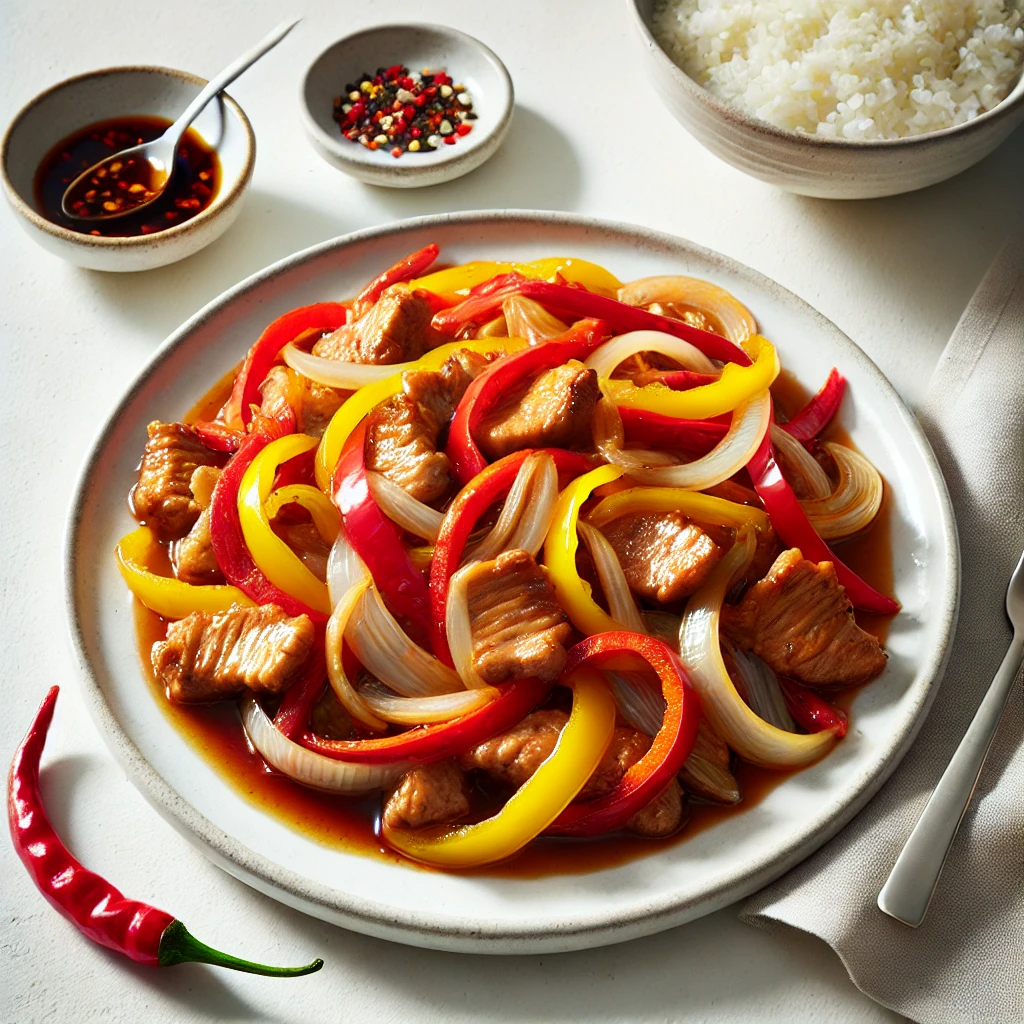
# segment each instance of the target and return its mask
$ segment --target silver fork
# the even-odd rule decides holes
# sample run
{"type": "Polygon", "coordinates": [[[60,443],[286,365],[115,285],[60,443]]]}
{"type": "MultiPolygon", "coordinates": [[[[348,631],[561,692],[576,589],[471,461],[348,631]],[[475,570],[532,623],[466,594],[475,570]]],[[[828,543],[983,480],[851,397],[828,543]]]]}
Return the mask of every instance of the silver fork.
{"type": "Polygon", "coordinates": [[[904,847],[877,899],[877,904],[882,911],[909,926],[916,927],[922,923],[953,841],[971,798],[1017,674],[1024,660],[1024,557],[1023,553],[1009,582],[1006,600],[1006,611],[1014,631],[1010,646],[972,721],[904,847]]]}

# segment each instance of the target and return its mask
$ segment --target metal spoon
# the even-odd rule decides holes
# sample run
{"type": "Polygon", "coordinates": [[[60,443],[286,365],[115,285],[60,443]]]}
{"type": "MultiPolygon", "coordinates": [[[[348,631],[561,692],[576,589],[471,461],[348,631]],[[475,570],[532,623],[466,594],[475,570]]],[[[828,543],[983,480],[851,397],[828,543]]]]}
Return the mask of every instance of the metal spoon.
{"type": "Polygon", "coordinates": [[[924,918],[952,843],[971,798],[1015,679],[1024,659],[1024,557],[1023,553],[1008,585],[1006,608],[1014,633],[1010,646],[990,687],[878,896],[877,904],[883,912],[912,927],[920,926],[924,918]]]}
{"type": "MultiPolygon", "coordinates": [[[[79,175],[64,192],[61,205],[64,215],[78,221],[105,221],[136,213],[155,202],[167,188],[174,170],[176,152],[186,130],[208,103],[254,63],[281,41],[301,19],[287,23],[282,23],[260,42],[238,58],[210,81],[175,122],[157,139],[121,151],[106,157],[79,175]],[[100,181],[111,177],[111,165],[119,163],[125,167],[133,166],[129,161],[139,165],[145,179],[144,189],[119,196],[121,202],[117,209],[108,210],[98,203],[88,203],[76,212],[71,203],[81,203],[85,193],[96,187],[97,172],[103,170],[100,181]]],[[[132,172],[132,177],[138,177],[137,170],[132,172]]]]}

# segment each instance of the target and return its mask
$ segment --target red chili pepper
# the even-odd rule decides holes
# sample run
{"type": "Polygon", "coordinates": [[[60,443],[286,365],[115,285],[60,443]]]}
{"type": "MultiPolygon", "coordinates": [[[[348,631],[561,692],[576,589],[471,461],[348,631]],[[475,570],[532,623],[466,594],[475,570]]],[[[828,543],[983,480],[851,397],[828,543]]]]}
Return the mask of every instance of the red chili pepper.
{"type": "Polygon", "coordinates": [[[747,466],[751,479],[777,534],[788,547],[799,548],[805,558],[815,562],[828,561],[833,564],[839,583],[843,585],[852,604],[860,610],[886,615],[895,614],[901,608],[897,601],[880,593],[843,563],[816,532],[809,521],[789,483],[785,480],[776,462],[768,432],[747,466]]]}
{"type": "Polygon", "coordinates": [[[197,421],[189,424],[198,436],[205,447],[213,451],[224,452],[232,452],[236,451],[246,436],[244,431],[233,428],[217,421],[197,421]]]}
{"type": "Polygon", "coordinates": [[[585,456],[562,449],[526,449],[509,455],[487,467],[458,493],[446,513],[437,536],[431,561],[429,587],[431,608],[430,633],[432,650],[438,658],[450,665],[452,661],[447,641],[446,608],[450,581],[460,564],[468,539],[480,517],[495,503],[506,496],[526,458],[537,452],[546,453],[553,458],[561,475],[577,476],[591,467],[585,456]]]}
{"type": "Polygon", "coordinates": [[[806,442],[817,437],[836,414],[845,392],[846,379],[833,367],[822,389],[812,398],[802,410],[787,423],[782,425],[783,429],[802,442],[806,442]]]}
{"type": "Polygon", "coordinates": [[[274,724],[288,739],[294,739],[296,735],[307,723],[313,706],[323,690],[327,677],[325,654],[325,628],[319,624],[316,628],[316,636],[313,652],[299,679],[285,692],[274,720],[274,724]]]}
{"type": "Polygon", "coordinates": [[[350,436],[335,473],[333,484],[334,500],[340,512],[346,536],[358,556],[363,560],[387,605],[394,614],[405,619],[409,634],[416,643],[425,643],[430,632],[429,623],[430,596],[423,575],[414,565],[402,543],[398,529],[381,511],[370,491],[366,474],[365,451],[366,424],[365,420],[350,436]]]}
{"type": "Polygon", "coordinates": [[[334,330],[346,323],[349,309],[340,303],[324,302],[291,310],[275,320],[267,327],[250,349],[234,383],[232,393],[225,408],[225,415],[229,425],[239,423],[247,426],[252,420],[252,405],[259,405],[259,389],[284,346],[309,330],[326,331],[334,330]]]}
{"type": "Polygon", "coordinates": [[[8,778],[8,820],[14,848],[40,892],[49,903],[90,939],[145,965],[166,966],[189,962],[205,963],[255,974],[279,977],[297,977],[320,970],[324,962],[318,959],[303,968],[280,968],[261,965],[216,951],[195,939],[182,923],[164,911],[142,902],[128,899],[104,879],[84,867],[64,846],[47,816],[39,788],[39,766],[59,690],[55,685],[48,691],[23,742],[15,752],[8,778]]]}
{"type": "Polygon", "coordinates": [[[557,314],[605,320],[619,333],[637,330],[657,330],[687,340],[710,358],[749,366],[751,360],[742,349],[727,339],[677,320],[656,314],[586,290],[566,285],[528,279],[508,280],[503,285],[470,296],[459,304],[434,316],[432,326],[444,335],[454,335],[467,324],[485,322],[497,314],[505,298],[515,294],[533,299],[557,314]]]}
{"type": "Polygon", "coordinates": [[[355,300],[352,307],[353,319],[357,319],[364,315],[377,301],[385,290],[392,285],[419,277],[436,259],[439,254],[439,246],[432,243],[409,255],[385,271],[367,285],[355,300]]]}
{"type": "Polygon", "coordinates": [[[730,417],[721,417],[711,420],[686,420],[630,407],[619,407],[626,440],[642,447],[650,447],[679,449],[691,455],[698,456],[706,454],[720,442],[728,430],[730,417]]]}
{"type": "Polygon", "coordinates": [[[633,652],[643,658],[659,676],[666,707],[662,726],[647,753],[628,770],[613,790],[603,798],[570,805],[548,830],[547,834],[580,837],[598,836],[624,826],[633,815],[661,793],[681,769],[695,743],[700,715],[700,701],[678,657],[666,643],[654,637],[622,631],[613,631],[588,637],[570,649],[565,674],[584,664],[600,664],[624,652],[633,652]]]}
{"type": "Polygon", "coordinates": [[[848,722],[847,715],[808,688],[802,686],[787,678],[779,677],[779,683],[788,709],[795,722],[809,732],[817,732],[834,729],[838,739],[846,735],[848,722]]]}
{"type": "Polygon", "coordinates": [[[288,433],[277,421],[261,419],[222,471],[212,495],[210,524],[212,545],[217,563],[228,582],[238,587],[258,604],[277,604],[289,615],[307,614],[315,623],[325,621],[326,617],[279,588],[268,579],[256,564],[244,540],[238,513],[238,494],[243,476],[255,457],[272,441],[288,433]]]}
{"type": "Polygon", "coordinates": [[[558,338],[508,355],[493,363],[471,382],[456,409],[451,425],[446,450],[456,479],[465,485],[486,468],[487,462],[477,445],[473,436],[486,412],[514,387],[526,378],[574,359],[583,359],[595,348],[610,336],[610,330],[602,321],[582,320],[558,338]]]}
{"type": "Polygon", "coordinates": [[[301,734],[297,740],[306,748],[337,760],[365,764],[385,764],[403,761],[424,764],[439,761],[456,755],[521,721],[546,695],[551,684],[532,678],[513,681],[500,687],[501,692],[497,698],[478,710],[447,722],[413,728],[397,735],[371,739],[350,741],[327,740],[309,732],[301,734]]]}

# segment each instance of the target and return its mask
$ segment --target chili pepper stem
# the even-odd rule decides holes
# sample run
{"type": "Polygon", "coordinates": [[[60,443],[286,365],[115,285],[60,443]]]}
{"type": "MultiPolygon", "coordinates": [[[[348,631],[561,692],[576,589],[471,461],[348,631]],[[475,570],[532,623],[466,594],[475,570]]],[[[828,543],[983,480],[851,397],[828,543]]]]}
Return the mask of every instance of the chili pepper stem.
{"type": "Polygon", "coordinates": [[[194,937],[180,920],[175,919],[166,928],[161,937],[158,954],[159,965],[163,967],[192,962],[203,963],[247,973],[271,977],[300,977],[319,971],[325,962],[318,958],[308,965],[293,968],[262,965],[232,956],[211,948],[194,937]]]}

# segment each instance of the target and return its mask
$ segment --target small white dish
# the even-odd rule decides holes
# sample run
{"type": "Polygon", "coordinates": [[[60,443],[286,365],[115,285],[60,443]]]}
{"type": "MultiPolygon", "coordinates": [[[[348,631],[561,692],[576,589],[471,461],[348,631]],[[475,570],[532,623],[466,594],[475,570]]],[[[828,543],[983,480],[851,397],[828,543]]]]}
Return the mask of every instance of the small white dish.
{"type": "Polygon", "coordinates": [[[489,47],[461,31],[440,25],[410,24],[377,26],[346,37],[329,46],[311,65],[301,85],[300,102],[306,134],[317,153],[332,165],[368,184],[400,188],[428,186],[455,179],[479,167],[499,149],[510,126],[514,100],[513,83],[503,63],[489,47]],[[400,63],[415,71],[447,71],[471,93],[476,120],[472,121],[473,130],[452,146],[444,145],[431,152],[407,153],[396,159],[385,146],[374,151],[345,138],[333,116],[333,100],[361,75],[400,63]]]}
{"type": "Polygon", "coordinates": [[[482,953],[560,952],[630,939],[683,923],[753,893],[820,847],[865,805],[900,761],[924,720],[948,656],[957,601],[959,562],[952,510],[938,466],[918,423],[874,364],[838,328],[780,285],[747,267],[684,240],[634,226],[563,214],[497,211],[439,215],[357,232],[291,256],[236,286],[195,315],[169,338],[111,413],[82,472],[71,510],[65,549],[66,595],[72,635],[88,707],[112,751],[152,805],[219,865],[264,893],[322,919],[365,933],[418,946],[482,953]],[[903,605],[887,636],[888,664],[882,676],[853,695],[848,735],[825,759],[781,783],[744,811],[634,860],[579,874],[543,874],[536,878],[446,873],[324,845],[258,808],[170,723],[166,704],[144,681],[130,597],[112,556],[117,539],[135,527],[124,497],[135,480],[149,420],[179,418],[212,382],[233,368],[269,321],[293,307],[353,294],[384,267],[431,242],[441,244],[444,261],[513,260],[570,255],[602,263],[624,280],[666,272],[702,277],[725,287],[751,308],[761,327],[806,386],[815,387],[838,365],[850,384],[839,422],[889,482],[894,593],[903,605]]]}
{"type": "Polygon", "coordinates": [[[906,138],[860,142],[799,134],[774,126],[722,101],[691,79],[662,48],[653,30],[653,13],[658,0],[626,0],[640,37],[646,70],[656,92],[674,117],[711,153],[747,174],[788,191],[820,198],[855,199],[889,196],[924,188],[959,174],[990,154],[1024,121],[1024,92],[961,125],[906,138]]]}
{"type": "Polygon", "coordinates": [[[186,72],[161,67],[134,66],[102,69],[61,81],[29,102],[14,118],[0,142],[0,184],[24,231],[47,250],[76,265],[97,270],[123,272],[148,270],[185,259],[218,238],[236,219],[255,164],[255,135],[243,110],[225,93],[207,106],[192,125],[205,142],[216,149],[221,168],[221,183],[210,205],[194,217],[178,225],[141,237],[107,237],[72,231],[45,218],[38,209],[33,192],[34,177],[43,159],[61,140],[95,122],[130,115],[148,115],[176,119],[207,82],[186,72]]]}

